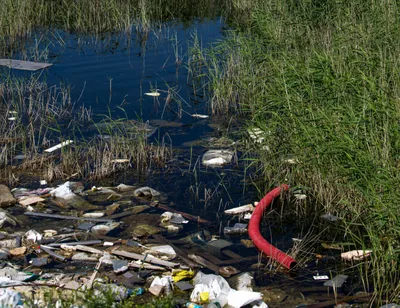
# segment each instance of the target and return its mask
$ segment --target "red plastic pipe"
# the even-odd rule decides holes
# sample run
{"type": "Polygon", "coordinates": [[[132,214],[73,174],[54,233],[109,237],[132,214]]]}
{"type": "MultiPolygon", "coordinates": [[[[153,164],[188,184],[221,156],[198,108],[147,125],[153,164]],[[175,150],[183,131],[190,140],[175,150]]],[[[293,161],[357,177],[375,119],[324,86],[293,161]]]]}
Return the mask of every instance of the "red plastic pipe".
{"type": "Polygon", "coordinates": [[[250,220],[248,230],[249,235],[253,242],[256,247],[274,260],[278,261],[281,265],[288,269],[292,269],[297,263],[294,259],[272,245],[264,239],[260,232],[260,225],[263,213],[269,206],[275,198],[279,196],[282,190],[288,190],[289,186],[283,183],[282,185],[274,189],[265,195],[258,204],[255,209],[250,220]]]}

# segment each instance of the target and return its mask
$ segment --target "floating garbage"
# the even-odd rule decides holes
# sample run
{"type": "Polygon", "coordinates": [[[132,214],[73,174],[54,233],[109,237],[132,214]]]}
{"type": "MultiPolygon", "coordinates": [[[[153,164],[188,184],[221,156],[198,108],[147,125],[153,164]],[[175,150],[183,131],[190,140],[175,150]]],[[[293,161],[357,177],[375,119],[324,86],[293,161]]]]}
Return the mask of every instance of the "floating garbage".
{"type": "Polygon", "coordinates": [[[17,292],[16,292],[11,289],[0,289],[0,307],[5,307],[9,308],[22,307],[23,303],[21,299],[21,295],[17,292]]]}
{"type": "Polygon", "coordinates": [[[146,186],[147,187],[142,187],[134,191],[134,195],[137,197],[148,197],[152,198],[160,196],[161,194],[156,190],[146,186]]]}
{"type": "Polygon", "coordinates": [[[192,284],[187,281],[178,281],[180,282],[176,282],[175,285],[176,286],[181,290],[183,291],[187,291],[192,289],[195,287],[192,284]]]}
{"type": "Polygon", "coordinates": [[[82,210],[86,211],[95,209],[99,209],[101,207],[94,206],[85,200],[81,197],[75,194],[72,190],[74,186],[74,183],[69,181],[61,185],[57,188],[50,191],[50,195],[60,200],[56,200],[58,205],[62,207],[69,208],[73,208],[82,210]]]}
{"type": "Polygon", "coordinates": [[[232,158],[233,158],[234,152],[230,150],[209,150],[203,155],[202,160],[203,165],[207,166],[216,167],[220,167],[231,162],[232,158]]]}
{"type": "Polygon", "coordinates": [[[0,66],[5,66],[14,69],[30,71],[35,71],[46,68],[52,66],[52,64],[47,63],[35,62],[19,60],[9,59],[0,59],[0,66]]]}
{"type": "Polygon", "coordinates": [[[148,92],[143,94],[145,94],[145,95],[153,97],[157,97],[161,95],[160,94],[159,92],[148,92]]]}
{"type": "Polygon", "coordinates": [[[371,255],[372,251],[373,250],[354,250],[342,253],[341,254],[341,258],[346,261],[358,261],[363,260],[367,258],[371,255]]]}
{"type": "Polygon", "coordinates": [[[110,161],[113,163],[121,164],[124,163],[129,163],[130,161],[130,159],[115,159],[110,161]]]}
{"type": "Polygon", "coordinates": [[[17,225],[17,221],[15,217],[14,217],[5,210],[0,209],[0,228],[2,228],[7,225],[15,226],[17,225]]]}
{"type": "Polygon", "coordinates": [[[129,262],[126,260],[112,260],[112,264],[114,273],[119,274],[120,274],[124,273],[128,271],[129,267],[128,268],[129,262]]]}
{"type": "Polygon", "coordinates": [[[254,211],[254,206],[252,204],[249,204],[245,205],[230,209],[224,211],[225,214],[232,215],[236,215],[254,211]]]}
{"type": "Polygon", "coordinates": [[[30,196],[32,197],[27,197],[19,199],[18,203],[24,206],[26,206],[34,204],[45,201],[46,200],[42,198],[37,196],[30,196]]]}
{"type": "Polygon", "coordinates": [[[262,299],[262,294],[257,292],[245,291],[238,291],[231,288],[228,283],[223,277],[212,274],[207,275],[199,271],[193,280],[195,287],[190,297],[191,301],[197,303],[201,303],[206,296],[207,292],[207,300],[213,301],[217,301],[223,303],[223,307],[226,303],[231,307],[235,308],[239,308],[246,305],[251,303],[262,299]]]}
{"type": "Polygon", "coordinates": [[[238,223],[234,223],[236,224],[232,227],[225,227],[224,230],[224,234],[227,235],[237,235],[244,234],[248,232],[247,225],[248,224],[238,223]]]}
{"type": "Polygon", "coordinates": [[[10,255],[15,256],[15,257],[22,256],[26,253],[27,249],[26,247],[20,247],[16,248],[9,250],[10,255]]]}
{"type": "Polygon", "coordinates": [[[73,141],[71,140],[66,140],[68,141],[61,142],[61,143],[50,148],[45,150],[44,151],[48,153],[54,152],[55,150],[60,149],[63,147],[73,143],[73,141]]]}
{"type": "Polygon", "coordinates": [[[34,230],[30,230],[26,232],[24,236],[24,240],[27,246],[32,245],[41,241],[43,237],[42,236],[40,233],[34,230]]]}
{"type": "Polygon", "coordinates": [[[317,276],[313,276],[313,279],[316,280],[327,280],[330,278],[326,275],[319,275],[317,276]]]}
{"type": "Polygon", "coordinates": [[[172,273],[172,278],[175,283],[182,281],[180,280],[188,279],[188,280],[193,278],[194,276],[194,271],[192,270],[182,270],[178,269],[180,270],[173,270],[172,273]]]}
{"type": "Polygon", "coordinates": [[[246,272],[244,272],[232,278],[235,282],[235,289],[239,291],[253,291],[252,287],[253,283],[253,277],[250,273],[246,272]]]}
{"type": "Polygon", "coordinates": [[[347,279],[349,277],[346,275],[338,275],[336,276],[330,280],[326,281],[324,284],[324,286],[332,287],[334,288],[338,288],[342,287],[342,286],[347,279]]]}
{"type": "Polygon", "coordinates": [[[105,235],[112,231],[120,226],[120,223],[118,222],[109,222],[111,223],[97,225],[93,226],[90,230],[91,233],[98,235],[105,235]]]}
{"type": "MultiPolygon", "coordinates": [[[[266,132],[258,128],[250,128],[248,131],[249,135],[253,142],[260,144],[264,143],[265,139],[266,132]]],[[[271,150],[270,149],[268,145],[265,145],[261,148],[267,151],[271,150]]],[[[268,134],[271,134],[271,132],[268,132],[268,134]]]]}
{"type": "Polygon", "coordinates": [[[333,222],[338,221],[340,218],[337,216],[330,213],[327,213],[320,216],[320,217],[326,220],[333,222]]]}
{"type": "Polygon", "coordinates": [[[154,295],[158,297],[159,296],[164,292],[167,295],[169,295],[173,289],[172,278],[169,276],[165,276],[161,278],[159,277],[155,277],[150,286],[149,291],[150,292],[154,295]]]}
{"type": "Polygon", "coordinates": [[[197,118],[204,119],[209,118],[209,116],[208,115],[198,114],[193,114],[191,115],[193,118],[197,118]]]}
{"type": "Polygon", "coordinates": [[[307,195],[305,194],[298,193],[300,194],[294,194],[294,197],[298,200],[305,200],[307,197],[307,195]]]}
{"type": "Polygon", "coordinates": [[[252,140],[257,143],[263,143],[265,139],[264,134],[265,136],[265,132],[262,130],[258,128],[252,128],[248,130],[249,135],[252,140]]]}
{"type": "Polygon", "coordinates": [[[195,303],[189,302],[188,302],[184,305],[188,308],[202,308],[204,307],[195,303]]]}
{"type": "Polygon", "coordinates": [[[164,258],[168,260],[172,260],[172,259],[176,258],[176,253],[173,248],[169,245],[161,245],[157,246],[147,247],[148,251],[147,249],[145,252],[153,255],[155,254],[159,257],[164,258]]]}

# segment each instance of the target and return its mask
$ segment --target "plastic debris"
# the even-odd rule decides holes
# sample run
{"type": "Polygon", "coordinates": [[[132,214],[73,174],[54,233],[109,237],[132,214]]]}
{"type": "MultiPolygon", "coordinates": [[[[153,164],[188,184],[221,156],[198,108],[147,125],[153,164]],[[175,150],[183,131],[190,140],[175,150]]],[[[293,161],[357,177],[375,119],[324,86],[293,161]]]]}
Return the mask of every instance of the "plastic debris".
{"type": "Polygon", "coordinates": [[[228,283],[223,277],[211,274],[207,275],[199,271],[193,280],[195,285],[195,289],[193,290],[190,298],[192,302],[200,303],[201,301],[200,294],[204,292],[209,292],[209,300],[219,300],[223,302],[227,302],[230,307],[237,308],[244,306],[258,300],[261,300],[262,294],[257,292],[243,291],[238,291],[231,288],[228,283]]]}
{"type": "Polygon", "coordinates": [[[203,165],[213,167],[220,167],[231,162],[234,152],[229,150],[209,150],[203,155],[202,160],[203,165]]]}
{"type": "Polygon", "coordinates": [[[322,218],[329,221],[334,222],[339,220],[340,219],[339,217],[334,215],[330,213],[326,213],[326,214],[321,215],[321,219],[322,218]]]}
{"type": "Polygon", "coordinates": [[[65,141],[52,147],[45,150],[44,151],[48,153],[54,152],[55,150],[60,149],[65,146],[72,144],[73,142],[72,140],[68,140],[66,141],[65,141]]]}
{"type": "Polygon", "coordinates": [[[128,163],[131,161],[128,159],[115,159],[110,161],[113,163],[121,163],[119,164],[124,163],[128,163]]]}
{"type": "Polygon", "coordinates": [[[240,223],[236,223],[233,227],[225,227],[224,230],[224,234],[227,235],[237,235],[244,234],[248,232],[247,228],[247,224],[240,223]]]}
{"type": "Polygon", "coordinates": [[[190,270],[173,270],[172,273],[172,278],[175,283],[185,279],[191,280],[194,276],[194,271],[190,270]]]}
{"type": "Polygon", "coordinates": [[[120,223],[118,222],[110,222],[110,223],[98,225],[95,226],[90,229],[90,232],[97,235],[105,235],[112,231],[120,226],[120,223]]]}
{"type": "Polygon", "coordinates": [[[29,61],[18,60],[10,59],[0,59],[0,66],[5,66],[14,69],[30,71],[35,71],[46,68],[52,66],[52,64],[48,63],[35,62],[29,61]]]}
{"type": "Polygon", "coordinates": [[[6,260],[10,257],[10,253],[8,249],[6,248],[0,248],[0,260],[6,260]]]}
{"type": "Polygon", "coordinates": [[[358,261],[363,260],[367,258],[371,255],[372,251],[373,250],[354,250],[342,253],[341,254],[341,258],[346,261],[358,261]]]}
{"type": "Polygon", "coordinates": [[[71,182],[66,182],[62,185],[61,185],[57,188],[50,191],[50,193],[53,197],[62,198],[66,199],[74,197],[76,195],[72,192],[71,187],[71,182]]]}
{"type": "Polygon", "coordinates": [[[90,218],[84,217],[70,216],[51,214],[43,213],[39,213],[25,212],[24,214],[29,216],[40,217],[56,219],[75,220],[85,220],[99,222],[113,222],[113,220],[112,219],[102,218],[90,218]]]}
{"type": "Polygon", "coordinates": [[[166,257],[167,260],[171,260],[175,258],[176,258],[176,253],[172,247],[168,245],[159,245],[161,246],[157,246],[147,247],[148,250],[145,253],[155,254],[159,256],[162,256],[166,257]]]}
{"type": "Polygon", "coordinates": [[[11,289],[0,289],[0,307],[5,307],[9,308],[22,307],[23,302],[22,304],[21,296],[18,292],[14,291],[11,289]]]}
{"type": "Polygon", "coordinates": [[[16,219],[12,216],[5,210],[0,209],[0,228],[8,224],[14,226],[18,225],[16,219]]]}
{"type": "Polygon", "coordinates": [[[198,114],[193,114],[191,115],[193,118],[197,118],[204,119],[209,118],[209,116],[208,115],[198,114]]]}
{"type": "Polygon", "coordinates": [[[160,277],[156,277],[152,282],[150,286],[149,291],[154,295],[158,297],[164,290],[164,293],[168,296],[173,288],[172,282],[172,278],[169,276],[165,276],[161,278],[160,277]]]}
{"type": "Polygon", "coordinates": [[[34,230],[30,230],[26,232],[24,236],[25,240],[25,242],[28,244],[26,245],[31,245],[41,241],[43,237],[42,236],[40,233],[34,230]]]}
{"type": "Polygon", "coordinates": [[[179,281],[174,284],[181,290],[184,291],[190,290],[194,288],[194,286],[187,281],[179,281]]]}
{"type": "Polygon", "coordinates": [[[248,130],[249,135],[252,140],[257,143],[263,143],[265,139],[266,138],[262,135],[265,135],[265,132],[262,130],[258,128],[252,128],[248,130]]]}
{"type": "Polygon", "coordinates": [[[316,280],[327,280],[330,278],[326,275],[319,275],[317,276],[313,276],[313,279],[316,280]]]}
{"type": "MultiPolygon", "coordinates": [[[[262,144],[264,143],[266,134],[271,134],[271,132],[268,132],[268,133],[258,128],[250,128],[248,131],[249,135],[253,142],[258,144],[262,144]]],[[[264,145],[262,148],[267,151],[271,150],[270,149],[268,145],[264,145]]]]}
{"type": "Polygon", "coordinates": [[[160,94],[159,92],[148,92],[143,94],[145,94],[145,95],[153,97],[157,97],[161,95],[160,94]]]}
{"type": "Polygon", "coordinates": [[[48,264],[48,258],[46,257],[43,257],[39,258],[32,258],[30,262],[32,266],[36,267],[40,267],[44,266],[48,264]]]}
{"type": "Polygon", "coordinates": [[[249,273],[247,272],[239,274],[235,277],[234,278],[236,282],[236,284],[235,289],[239,291],[253,291],[252,286],[254,277],[249,273]]]}
{"type": "Polygon", "coordinates": [[[184,305],[188,308],[203,308],[203,306],[197,304],[192,302],[188,302],[184,305]]]}
{"type": "Polygon", "coordinates": [[[249,204],[245,205],[230,209],[224,211],[225,214],[232,215],[236,215],[254,211],[254,206],[252,204],[249,204]]]}
{"type": "Polygon", "coordinates": [[[92,218],[100,218],[104,216],[106,214],[102,212],[95,212],[93,213],[86,213],[81,217],[92,218]]]}
{"type": "Polygon", "coordinates": [[[305,194],[294,194],[294,197],[298,200],[305,200],[307,197],[307,195],[305,194]]]}
{"type": "Polygon", "coordinates": [[[337,275],[337,276],[330,280],[325,282],[324,285],[325,286],[336,288],[340,288],[344,283],[347,280],[348,276],[346,275],[337,275]]]}
{"type": "Polygon", "coordinates": [[[21,199],[18,201],[20,205],[26,206],[34,204],[45,201],[46,200],[42,198],[37,196],[33,196],[29,197],[25,197],[24,199],[21,199]]]}
{"type": "Polygon", "coordinates": [[[25,254],[27,250],[27,248],[25,247],[20,247],[16,248],[9,250],[10,255],[15,256],[21,256],[25,254]]]}
{"type": "Polygon", "coordinates": [[[157,191],[156,190],[146,186],[147,187],[142,187],[134,191],[134,195],[137,197],[148,197],[152,198],[160,196],[161,194],[157,191]]]}
{"type": "Polygon", "coordinates": [[[112,260],[113,269],[114,273],[119,274],[121,274],[129,270],[128,264],[129,262],[126,260],[112,260]]]}

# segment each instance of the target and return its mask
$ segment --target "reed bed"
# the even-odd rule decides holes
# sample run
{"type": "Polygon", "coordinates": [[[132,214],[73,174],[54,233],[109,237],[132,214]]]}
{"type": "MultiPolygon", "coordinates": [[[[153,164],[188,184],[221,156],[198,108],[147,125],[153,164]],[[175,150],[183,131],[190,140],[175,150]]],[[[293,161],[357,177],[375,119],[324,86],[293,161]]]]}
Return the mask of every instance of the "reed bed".
{"type": "Polygon", "coordinates": [[[399,192],[400,140],[399,128],[400,118],[400,57],[398,3],[394,1],[271,1],[253,1],[250,20],[229,34],[229,39],[211,50],[194,53],[193,63],[205,64],[201,70],[193,70],[193,74],[208,75],[207,85],[212,93],[210,107],[213,114],[241,116],[249,128],[262,130],[259,142],[253,142],[247,133],[242,134],[249,142],[249,154],[252,158],[252,166],[256,165],[262,179],[260,189],[262,193],[282,182],[288,182],[294,187],[303,187],[308,201],[298,202],[295,210],[290,212],[300,221],[318,219],[320,214],[331,213],[340,217],[335,234],[336,241],[346,242],[351,241],[357,249],[373,249],[371,260],[358,265],[365,289],[374,293],[371,305],[397,299],[400,294],[399,284],[400,238],[400,196],[399,192]]]}
{"type": "Polygon", "coordinates": [[[0,99],[1,103],[0,124],[0,164],[2,181],[9,181],[11,185],[18,182],[20,173],[27,173],[51,181],[70,178],[78,178],[88,180],[98,180],[109,176],[116,172],[132,168],[140,172],[150,167],[161,167],[173,155],[169,142],[162,140],[156,144],[148,143],[147,133],[140,129],[142,123],[121,118],[115,119],[105,116],[99,123],[95,123],[92,117],[92,111],[79,104],[71,99],[69,87],[61,85],[48,87],[46,83],[40,81],[33,75],[30,79],[10,78],[0,83],[0,99]],[[74,143],[52,153],[45,153],[44,150],[66,140],[72,140],[74,143]],[[121,123],[130,129],[120,129],[121,123]],[[103,129],[96,129],[101,124],[103,129]]]}

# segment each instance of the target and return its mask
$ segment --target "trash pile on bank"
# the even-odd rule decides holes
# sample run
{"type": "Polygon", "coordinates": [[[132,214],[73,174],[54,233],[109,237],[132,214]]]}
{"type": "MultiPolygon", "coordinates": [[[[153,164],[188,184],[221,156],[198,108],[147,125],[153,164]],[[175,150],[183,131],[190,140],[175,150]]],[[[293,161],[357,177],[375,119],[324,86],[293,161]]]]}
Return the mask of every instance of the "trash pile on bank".
{"type": "MultiPolygon", "coordinates": [[[[251,289],[252,277],[250,273],[242,273],[233,266],[249,260],[228,249],[234,244],[226,240],[213,237],[206,229],[210,222],[199,217],[175,210],[165,204],[166,195],[150,187],[135,187],[122,184],[116,187],[93,187],[86,191],[80,182],[67,182],[57,187],[42,187],[34,190],[18,188],[11,191],[4,185],[0,185],[0,225],[5,231],[0,233],[0,257],[2,264],[0,271],[0,282],[4,292],[0,293],[0,303],[7,302],[8,307],[19,307],[35,293],[35,305],[45,306],[44,293],[49,287],[72,291],[93,290],[100,293],[109,288],[116,292],[118,300],[147,293],[155,297],[168,296],[177,291],[185,292],[188,305],[215,307],[241,307],[250,303],[255,307],[267,307],[262,300],[262,294],[251,289]],[[239,283],[232,287],[225,278],[235,277],[239,283]]],[[[242,233],[246,225],[227,227],[226,233],[242,233]]]]}
{"type": "MultiPolygon", "coordinates": [[[[25,301],[33,300],[38,307],[46,307],[45,293],[48,288],[61,289],[65,292],[83,292],[91,290],[99,294],[111,289],[117,302],[132,296],[146,295],[153,297],[171,296],[177,293],[184,299],[181,306],[194,307],[228,307],[232,308],[247,307],[268,307],[254,282],[251,264],[259,263],[260,257],[247,235],[247,225],[258,202],[225,210],[226,217],[236,222],[221,229],[225,239],[209,232],[210,222],[167,205],[167,195],[150,187],[137,187],[121,184],[116,187],[93,187],[87,191],[80,182],[67,182],[57,187],[46,187],[47,183],[42,182],[41,188],[35,189],[16,188],[11,191],[5,185],[0,185],[0,226],[4,231],[0,232],[0,307],[23,307],[25,301]],[[253,252],[244,256],[238,253],[238,246],[253,252]],[[239,237],[241,241],[234,243],[228,240],[230,236],[239,237]]],[[[323,286],[336,289],[341,287],[348,277],[344,274],[333,277],[317,273],[313,280],[322,280],[323,286]]],[[[343,261],[351,261],[367,259],[373,251],[354,251],[342,254],[343,261]]]]}

